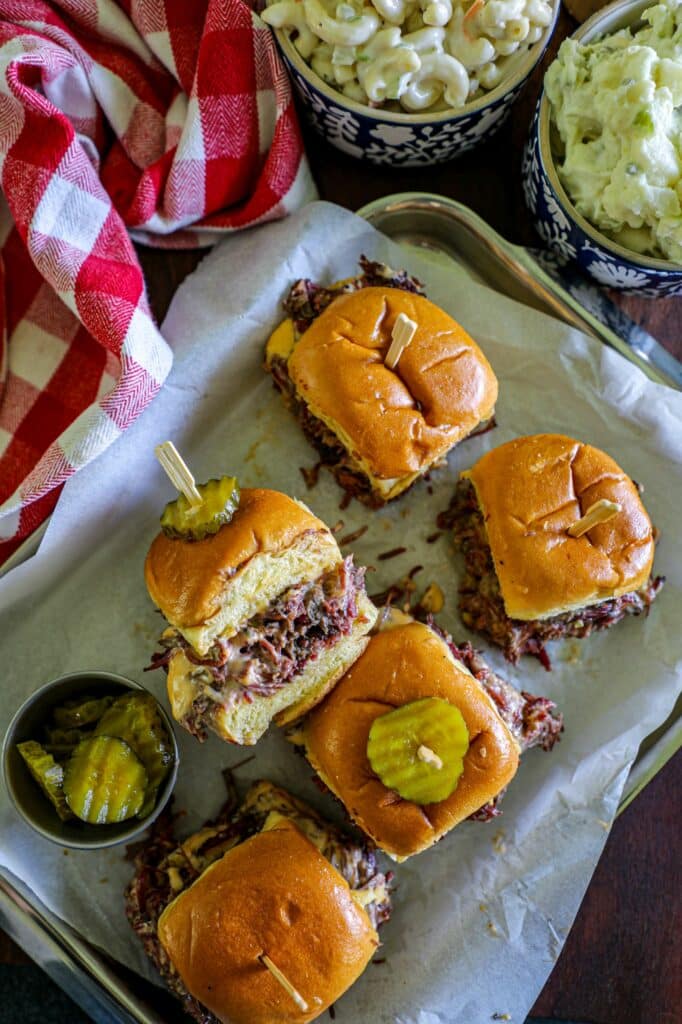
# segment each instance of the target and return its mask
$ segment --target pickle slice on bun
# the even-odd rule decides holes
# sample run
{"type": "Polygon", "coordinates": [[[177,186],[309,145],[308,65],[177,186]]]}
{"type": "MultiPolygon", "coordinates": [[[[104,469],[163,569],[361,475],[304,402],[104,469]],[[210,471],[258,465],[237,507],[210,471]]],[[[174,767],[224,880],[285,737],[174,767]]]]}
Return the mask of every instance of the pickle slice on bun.
{"type": "Polygon", "coordinates": [[[487,821],[498,814],[498,800],[515,775],[522,751],[537,745],[550,750],[563,726],[551,700],[520,692],[494,673],[469,643],[458,646],[434,624],[421,623],[394,611],[329,696],[287,735],[291,742],[300,747],[326,787],[342,802],[351,818],[380,849],[399,862],[432,846],[467,817],[487,821]],[[448,795],[442,796],[438,774],[457,768],[448,795]],[[386,723],[390,748],[377,749],[376,724],[386,723]],[[431,701],[450,705],[437,724],[433,722],[431,701]]]}

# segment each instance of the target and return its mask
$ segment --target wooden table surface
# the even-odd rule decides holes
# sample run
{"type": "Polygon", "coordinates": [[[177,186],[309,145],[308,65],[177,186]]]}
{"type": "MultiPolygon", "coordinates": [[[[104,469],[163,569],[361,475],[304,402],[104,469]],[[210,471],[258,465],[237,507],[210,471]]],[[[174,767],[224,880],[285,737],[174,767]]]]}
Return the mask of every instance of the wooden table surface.
{"type": "MultiPolygon", "coordinates": [[[[682,754],[678,754],[615,823],[573,928],[555,968],[533,1010],[533,1015],[592,1024],[675,1024],[682,1019],[682,973],[680,969],[680,935],[682,931],[679,794],[682,781],[682,754]]],[[[553,46],[504,127],[492,141],[456,161],[434,168],[412,169],[374,168],[346,157],[306,130],[306,146],[321,197],[354,209],[378,197],[395,192],[419,190],[444,194],[468,205],[512,242],[537,245],[522,198],[520,175],[521,154],[543,70],[561,38],[574,29],[569,16],[562,14],[553,46]]],[[[139,249],[152,305],[160,321],[176,288],[199,261],[203,253],[139,249]]],[[[682,359],[682,299],[657,300],[620,297],[610,293],[628,314],[682,359]]],[[[0,963],[26,963],[26,956],[0,932],[0,963]]]]}

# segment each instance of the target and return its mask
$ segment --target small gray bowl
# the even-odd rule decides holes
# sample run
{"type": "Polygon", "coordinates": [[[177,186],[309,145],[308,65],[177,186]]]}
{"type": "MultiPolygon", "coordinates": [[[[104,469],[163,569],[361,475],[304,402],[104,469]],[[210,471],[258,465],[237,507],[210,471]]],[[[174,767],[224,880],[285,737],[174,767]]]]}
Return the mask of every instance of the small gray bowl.
{"type": "Polygon", "coordinates": [[[113,825],[94,825],[79,821],[62,821],[31,775],[16,747],[17,743],[39,738],[52,709],[72,698],[88,694],[96,696],[118,695],[128,690],[148,691],[141,684],[117,674],[99,671],[81,671],[62,676],[46,684],[30,696],[19,708],[11,720],[3,743],[2,760],[4,781],[15,809],[32,828],[46,839],[65,847],[84,850],[101,849],[132,840],[148,827],[159,815],[173,791],[178,771],[179,753],[171,721],[164,708],[159,704],[158,709],[168,733],[173,752],[173,763],[159,791],[154,809],[143,819],[133,818],[113,825]]]}

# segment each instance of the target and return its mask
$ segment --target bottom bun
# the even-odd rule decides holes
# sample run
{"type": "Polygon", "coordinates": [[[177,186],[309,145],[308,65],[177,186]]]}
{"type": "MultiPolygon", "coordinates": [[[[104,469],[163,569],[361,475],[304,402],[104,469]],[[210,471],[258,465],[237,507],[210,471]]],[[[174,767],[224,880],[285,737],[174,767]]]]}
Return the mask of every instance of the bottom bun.
{"type": "Polygon", "coordinates": [[[158,925],[158,937],[188,991],[224,1024],[304,1024],[313,1020],[346,991],[361,974],[378,947],[378,937],[365,911],[357,904],[346,881],[291,822],[279,821],[273,829],[259,833],[225,854],[163,912],[158,925]],[[258,958],[265,953],[307,1003],[307,1011],[301,1008],[258,958]]]}
{"type": "MultiPolygon", "coordinates": [[[[363,652],[368,642],[366,634],[378,614],[366,595],[362,594],[358,596],[358,615],[349,634],[308,663],[300,674],[269,696],[252,695],[250,704],[243,700],[226,705],[216,705],[206,723],[221,739],[241,745],[254,745],[265,732],[273,718],[279,726],[285,726],[299,718],[319,703],[363,652]]],[[[169,662],[167,686],[169,700],[174,718],[180,723],[191,707],[196,690],[191,676],[198,668],[180,651],[169,662]]]]}

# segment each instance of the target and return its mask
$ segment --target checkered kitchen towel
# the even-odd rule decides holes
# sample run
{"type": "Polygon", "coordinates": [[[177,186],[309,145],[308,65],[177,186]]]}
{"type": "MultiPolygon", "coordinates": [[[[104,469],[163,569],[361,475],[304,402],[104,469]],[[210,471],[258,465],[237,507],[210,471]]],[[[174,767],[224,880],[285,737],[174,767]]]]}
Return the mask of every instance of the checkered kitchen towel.
{"type": "Polygon", "coordinates": [[[187,246],[212,243],[222,233],[283,216],[312,197],[313,187],[304,157],[289,86],[269,31],[241,0],[0,0],[0,259],[0,564],[52,510],[63,482],[115,440],[154,397],[170,369],[171,355],[152,320],[140,267],[129,237],[152,245],[187,246]]]}

